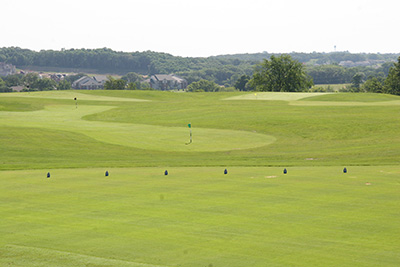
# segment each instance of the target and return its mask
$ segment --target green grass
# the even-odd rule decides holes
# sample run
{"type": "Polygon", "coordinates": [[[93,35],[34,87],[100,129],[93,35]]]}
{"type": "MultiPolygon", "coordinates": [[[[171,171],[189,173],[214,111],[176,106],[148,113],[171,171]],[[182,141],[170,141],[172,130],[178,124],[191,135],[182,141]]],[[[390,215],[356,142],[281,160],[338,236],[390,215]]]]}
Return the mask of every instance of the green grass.
{"type": "Polygon", "coordinates": [[[394,101],[398,101],[400,100],[399,96],[383,94],[361,93],[334,93],[332,94],[316,94],[311,97],[304,98],[303,100],[316,101],[331,101],[352,102],[371,102],[394,101]]]}
{"type": "Polygon", "coordinates": [[[228,98],[226,99],[229,100],[263,100],[284,101],[294,101],[306,98],[323,95],[330,94],[332,93],[304,93],[300,92],[296,93],[282,92],[257,92],[253,93],[245,94],[228,98]]]}
{"type": "MultiPolygon", "coordinates": [[[[394,115],[400,111],[394,96],[392,101],[361,102],[363,98],[370,98],[369,94],[359,94],[360,101],[337,101],[337,93],[315,97],[331,97],[336,101],[276,101],[268,100],[250,101],[224,100],[239,93],[203,94],[185,94],[153,92],[118,92],[96,91],[86,93],[86,99],[79,102],[77,110],[72,98],[66,99],[63,91],[60,99],[56,99],[59,92],[53,92],[53,100],[46,91],[45,98],[39,98],[42,93],[31,93],[32,97],[1,97],[0,104],[8,105],[8,111],[0,112],[0,137],[4,153],[0,154],[0,169],[93,167],[104,166],[253,166],[368,165],[399,164],[400,152],[398,129],[400,118],[394,115]],[[193,124],[193,144],[185,145],[189,140],[188,122],[193,124]],[[152,101],[117,101],[124,96],[130,99],[143,99],[152,101]],[[64,142],[62,135],[74,135],[64,142]],[[21,112],[16,112],[21,105],[25,105],[21,112]],[[9,134],[9,128],[14,128],[13,134],[9,134]],[[111,98],[115,101],[104,101],[111,98]],[[40,131],[39,137],[35,131],[40,131]],[[31,112],[26,109],[32,107],[31,112]]],[[[347,98],[355,94],[342,94],[347,98]]]]}
{"type": "Polygon", "coordinates": [[[171,127],[142,124],[129,124],[110,122],[102,122],[84,121],[81,117],[91,114],[109,110],[111,107],[79,105],[79,108],[72,108],[66,105],[48,106],[43,110],[33,112],[27,117],[25,113],[9,112],[3,112],[0,116],[3,125],[13,127],[17,125],[23,125],[26,127],[72,131],[83,134],[96,140],[117,145],[152,150],[189,152],[194,151],[225,151],[258,147],[267,145],[275,141],[274,137],[246,131],[239,131],[201,128],[193,129],[192,133],[195,137],[195,142],[189,146],[185,144],[189,142],[189,130],[187,127],[171,127]]]}
{"type": "Polygon", "coordinates": [[[342,167],[300,167],[288,168],[288,175],[282,175],[282,168],[228,167],[228,175],[223,175],[223,168],[168,168],[170,175],[164,176],[162,168],[140,168],[108,169],[110,177],[103,176],[106,169],[62,169],[52,170],[50,179],[46,179],[46,170],[2,171],[0,235],[0,265],[31,266],[142,266],[208,266],[374,266],[396,266],[400,260],[398,239],[400,232],[398,225],[400,217],[397,211],[400,198],[398,194],[400,167],[376,166],[372,167],[348,167],[348,174],[342,174],[342,167]]]}
{"type": "Polygon", "coordinates": [[[356,94],[218,93],[180,93],[145,91],[65,91],[49,92],[0,94],[0,266],[398,266],[400,259],[399,227],[400,145],[400,97],[375,94],[356,94]],[[185,145],[189,140],[188,122],[192,124],[193,144],[185,145]],[[288,169],[288,175],[282,175],[283,167],[288,169]],[[350,170],[346,175],[342,171],[345,166],[350,170]],[[78,109],[75,105],[74,97],[78,97],[78,109]],[[47,171],[51,173],[51,179],[46,178],[47,171]],[[107,169],[110,177],[103,176],[107,169]],[[228,175],[222,174],[227,167],[228,175]]]}

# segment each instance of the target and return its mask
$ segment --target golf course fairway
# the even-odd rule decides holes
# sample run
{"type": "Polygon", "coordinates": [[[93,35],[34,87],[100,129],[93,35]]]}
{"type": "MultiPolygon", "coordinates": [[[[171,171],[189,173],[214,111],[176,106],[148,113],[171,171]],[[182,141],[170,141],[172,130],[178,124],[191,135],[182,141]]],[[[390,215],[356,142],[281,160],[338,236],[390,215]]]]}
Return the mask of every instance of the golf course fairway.
{"type": "Polygon", "coordinates": [[[306,94],[243,92],[221,93],[183,93],[148,91],[83,91],[0,93],[0,266],[206,266],[398,266],[400,262],[400,142],[400,97],[380,94],[306,94]]]}

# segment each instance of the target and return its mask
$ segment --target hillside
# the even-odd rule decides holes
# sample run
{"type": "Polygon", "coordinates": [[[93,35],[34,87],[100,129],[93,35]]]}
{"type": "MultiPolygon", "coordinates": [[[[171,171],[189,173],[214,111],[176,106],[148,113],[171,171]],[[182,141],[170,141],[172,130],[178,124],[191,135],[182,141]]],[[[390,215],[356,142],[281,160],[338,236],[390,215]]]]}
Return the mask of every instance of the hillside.
{"type": "MultiPolygon", "coordinates": [[[[222,85],[233,85],[241,75],[252,75],[254,66],[264,59],[268,59],[272,55],[279,55],[265,52],[252,54],[223,55],[204,58],[180,57],[169,54],[149,51],[141,52],[119,52],[107,48],[95,49],[73,49],[57,51],[51,50],[42,50],[38,52],[16,47],[2,47],[0,51],[0,62],[12,64],[21,69],[62,71],[69,72],[79,72],[124,74],[133,72],[145,75],[161,73],[175,73],[187,79],[189,83],[203,79],[210,80],[222,85]]],[[[348,83],[355,72],[364,72],[366,77],[372,74],[376,75],[380,73],[387,74],[388,64],[396,60],[400,54],[354,54],[347,52],[334,52],[330,53],[289,53],[293,58],[308,66],[310,75],[314,78],[318,76],[318,83],[348,83]],[[319,74],[314,72],[316,67],[328,65],[339,66],[343,75],[335,80],[330,77],[321,79],[319,74]]],[[[317,72],[326,71],[317,69],[317,72]]]]}

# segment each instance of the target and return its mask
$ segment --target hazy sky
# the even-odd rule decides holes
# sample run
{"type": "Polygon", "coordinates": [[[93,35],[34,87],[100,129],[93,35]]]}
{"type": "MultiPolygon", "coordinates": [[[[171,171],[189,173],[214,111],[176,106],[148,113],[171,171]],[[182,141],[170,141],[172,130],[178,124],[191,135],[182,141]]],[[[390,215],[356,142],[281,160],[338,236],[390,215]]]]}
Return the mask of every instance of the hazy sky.
{"type": "Polygon", "coordinates": [[[2,0],[0,6],[0,47],[16,46],[39,51],[40,49],[99,48],[106,47],[115,50],[128,52],[149,50],[168,53],[179,56],[208,56],[224,54],[267,52],[332,52],[335,46],[337,51],[395,53],[400,53],[399,14],[400,2],[395,0],[337,0],[333,1],[311,0],[248,0],[244,1],[232,0],[165,0],[131,1],[115,0],[111,1],[73,0],[64,1],[50,0],[2,0]]]}

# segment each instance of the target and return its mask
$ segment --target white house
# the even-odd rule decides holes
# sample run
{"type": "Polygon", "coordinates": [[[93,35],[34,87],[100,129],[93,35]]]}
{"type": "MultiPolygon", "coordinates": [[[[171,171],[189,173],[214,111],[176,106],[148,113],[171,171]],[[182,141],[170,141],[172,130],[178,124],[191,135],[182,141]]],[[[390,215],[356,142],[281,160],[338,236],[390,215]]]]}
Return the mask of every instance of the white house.
{"type": "Polygon", "coordinates": [[[102,89],[104,88],[104,84],[106,80],[104,77],[100,76],[95,76],[91,77],[87,76],[84,76],[79,79],[73,82],[72,84],[72,88],[77,89],[84,89],[89,90],[102,89]]]}
{"type": "Polygon", "coordinates": [[[0,76],[6,76],[11,75],[16,73],[16,68],[15,66],[11,64],[7,64],[2,62],[0,62],[0,76]]]}
{"type": "Polygon", "coordinates": [[[152,75],[149,80],[150,87],[157,90],[182,90],[186,89],[187,85],[188,85],[186,80],[172,74],[171,75],[159,74],[155,74],[157,75],[152,75]]]}

